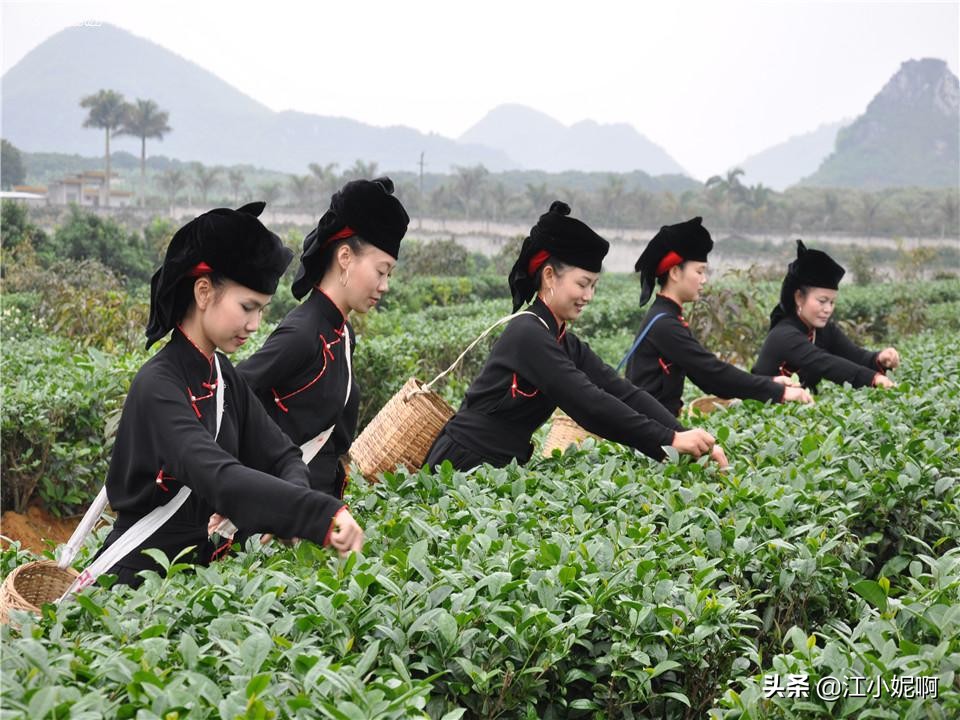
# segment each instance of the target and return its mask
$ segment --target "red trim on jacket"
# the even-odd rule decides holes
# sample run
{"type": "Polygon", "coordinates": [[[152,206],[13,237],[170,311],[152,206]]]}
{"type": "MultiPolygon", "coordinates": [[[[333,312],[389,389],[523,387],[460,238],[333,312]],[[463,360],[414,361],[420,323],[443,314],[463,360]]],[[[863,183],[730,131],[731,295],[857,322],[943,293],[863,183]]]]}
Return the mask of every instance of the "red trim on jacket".
{"type": "Polygon", "coordinates": [[[328,367],[328,362],[335,362],[335,357],[331,349],[332,346],[342,342],[344,338],[344,332],[342,328],[339,330],[335,329],[334,332],[339,335],[338,339],[331,342],[328,342],[323,334],[319,335],[323,347],[322,354],[324,361],[323,367],[315,377],[303,386],[291,392],[281,396],[275,388],[271,388],[275,404],[285,413],[289,412],[283,401],[303,392],[312,386],[325,374],[328,367]]]}
{"type": "Polygon", "coordinates": [[[519,389],[518,382],[518,377],[516,372],[514,372],[512,377],[511,390],[511,396],[515,399],[519,393],[519,395],[526,398],[532,398],[539,394],[539,389],[534,390],[532,393],[527,393],[519,389]]]}

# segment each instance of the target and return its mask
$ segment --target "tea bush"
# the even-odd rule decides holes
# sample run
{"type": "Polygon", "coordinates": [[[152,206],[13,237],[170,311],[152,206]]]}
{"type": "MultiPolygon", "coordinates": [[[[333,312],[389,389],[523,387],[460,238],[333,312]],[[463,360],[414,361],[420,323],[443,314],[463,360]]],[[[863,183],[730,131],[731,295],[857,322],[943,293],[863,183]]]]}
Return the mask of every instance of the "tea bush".
{"type": "MultiPolygon", "coordinates": [[[[621,446],[603,442],[517,467],[387,473],[380,484],[350,483],[348,501],[368,535],[363,555],[342,560],[308,542],[292,547],[248,548],[206,569],[171,565],[166,577],[150,573],[140,590],[93,588],[76,600],[3,628],[4,717],[163,718],[630,718],[955,717],[960,709],[960,371],[955,334],[927,334],[906,343],[896,391],[826,386],[813,407],[746,402],[697,420],[721,440],[733,465],[728,472],[674,456],[659,465],[621,446]],[[822,700],[812,689],[826,674],[842,679],[878,677],[888,689],[877,696],[822,700]],[[808,698],[767,697],[767,676],[804,675],[810,679],[808,698]],[[922,700],[902,696],[903,676],[936,677],[939,696],[922,700]]],[[[0,556],[4,574],[27,558],[14,547],[0,556]]]]}

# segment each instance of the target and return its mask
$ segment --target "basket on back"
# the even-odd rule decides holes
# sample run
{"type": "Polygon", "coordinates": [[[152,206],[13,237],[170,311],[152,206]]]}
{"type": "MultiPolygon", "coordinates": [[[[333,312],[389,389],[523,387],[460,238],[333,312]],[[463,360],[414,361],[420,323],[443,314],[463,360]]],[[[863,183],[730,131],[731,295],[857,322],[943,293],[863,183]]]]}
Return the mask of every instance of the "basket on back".
{"type": "Polygon", "coordinates": [[[687,409],[687,414],[692,414],[697,411],[704,415],[709,414],[719,408],[726,408],[737,401],[734,399],[726,399],[715,396],[703,396],[691,402],[687,409]]]}
{"type": "Polygon", "coordinates": [[[9,622],[9,611],[14,610],[22,610],[39,614],[42,604],[58,601],[71,586],[79,574],[70,567],[62,568],[54,562],[47,560],[29,562],[15,569],[4,579],[0,592],[0,621],[4,624],[9,622]]]}
{"type": "Polygon", "coordinates": [[[387,403],[364,429],[351,446],[350,457],[368,481],[375,481],[377,476],[386,471],[393,471],[399,464],[414,472],[422,467],[430,448],[444,426],[454,413],[453,408],[435,392],[412,377],[387,403]]]}
{"type": "Polygon", "coordinates": [[[553,415],[551,428],[544,443],[542,453],[544,457],[549,457],[555,448],[563,451],[571,445],[578,445],[588,437],[600,440],[598,436],[584,429],[571,418],[558,409],[553,415]]]}
{"type": "Polygon", "coordinates": [[[350,459],[368,481],[375,481],[382,472],[394,470],[399,464],[414,472],[421,468],[432,445],[446,423],[454,414],[455,410],[431,388],[455,368],[466,354],[497,327],[523,314],[535,315],[527,311],[520,311],[499,319],[487,328],[465,348],[449,367],[425,385],[414,378],[409,379],[378,413],[354,442],[349,452],[350,459]]]}

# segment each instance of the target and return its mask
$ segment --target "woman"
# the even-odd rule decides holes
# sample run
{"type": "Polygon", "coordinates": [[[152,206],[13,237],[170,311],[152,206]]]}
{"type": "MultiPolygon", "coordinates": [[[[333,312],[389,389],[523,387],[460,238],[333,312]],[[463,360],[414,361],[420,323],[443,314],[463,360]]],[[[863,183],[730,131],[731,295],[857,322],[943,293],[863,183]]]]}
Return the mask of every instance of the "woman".
{"type": "Polygon", "coordinates": [[[812,402],[809,393],[801,388],[790,386],[788,378],[758,377],[722,361],[702,346],[693,336],[683,316],[684,305],[698,300],[703,286],[706,282],[707,257],[714,244],[700,216],[685,222],[663,227],[648,244],[634,267],[641,275],[640,305],[644,306],[653,293],[655,279],[661,290],[644,319],[626,369],[626,377],[638,387],[650,393],[671,412],[678,415],[681,409],[684,381],[687,376],[705,392],[725,398],[749,398],[764,401],[783,402],[787,401],[812,402]]]}
{"type": "Polygon", "coordinates": [[[803,386],[815,391],[822,378],[839,384],[847,382],[854,387],[872,386],[886,388],[894,387],[894,383],[886,376],[886,370],[898,368],[900,360],[897,350],[891,346],[873,353],[853,343],[831,319],[835,307],[838,285],[846,271],[825,252],[807,249],[801,240],[797,240],[797,257],[789,266],[781,288],[780,301],[771,313],[770,328],[752,372],[764,375],[775,374],[788,375],[797,374],[803,386]]]}
{"type": "Polygon", "coordinates": [[[634,447],[653,458],[662,459],[665,445],[694,456],[709,453],[723,466],[727,460],[711,435],[701,429],[687,431],[653,398],[614,373],[590,348],[567,329],[567,323],[575,321],[592,298],[609,244],[581,221],[568,217],[571,208],[558,201],[541,217],[523,243],[518,260],[508,276],[515,310],[537,296],[526,312],[512,319],[493,347],[485,366],[470,386],[459,409],[443,429],[428,454],[427,464],[433,466],[449,459],[455,468],[465,470],[485,462],[500,467],[514,460],[524,464],[532,455],[531,435],[559,407],[584,428],[600,436],[634,447]]]}
{"type": "Polygon", "coordinates": [[[386,291],[410,218],[393,192],[393,183],[389,178],[351,181],[332,197],[330,207],[305,240],[300,266],[291,290],[298,300],[309,294],[307,300],[290,312],[258,351],[237,368],[255,392],[270,417],[301,448],[304,462],[308,463],[311,487],[342,499],[347,478],[340,457],[349,450],[356,430],[360,392],[351,374],[351,354],[356,339],[348,319],[350,311],[367,313],[386,291]]]}
{"type": "Polygon", "coordinates": [[[364,534],[340,500],[309,488],[307,469],[298,450],[267,416],[254,394],[222,353],[234,352],[253,332],[293,254],[257,220],[265,204],[255,203],[236,210],[216,209],[195,218],[173,236],[161,268],[152,276],[147,348],[172,331],[172,339],[137,372],[125,402],[106,481],[107,496],[118,517],[99,556],[133,528],[118,547],[122,548],[143,532],[144,522],[171,510],[173,514],[109,568],[124,584],[138,585],[137,571],[160,567],[139,550],[156,547],[172,558],[189,546],[196,547],[189,559],[204,565],[226,547],[215,548],[207,536],[208,521],[215,512],[232,519],[245,533],[264,532],[329,544],[342,553],[361,548],[364,534]]]}

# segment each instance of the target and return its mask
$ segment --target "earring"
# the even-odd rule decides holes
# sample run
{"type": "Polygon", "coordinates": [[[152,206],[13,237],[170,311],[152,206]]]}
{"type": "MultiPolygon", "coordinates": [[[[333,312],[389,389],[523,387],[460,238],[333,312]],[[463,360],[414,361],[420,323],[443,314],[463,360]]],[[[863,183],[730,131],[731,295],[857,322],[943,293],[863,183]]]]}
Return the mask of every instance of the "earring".
{"type": "Polygon", "coordinates": [[[349,267],[345,272],[341,272],[339,277],[339,281],[342,287],[346,287],[349,280],[349,267]]]}
{"type": "Polygon", "coordinates": [[[550,299],[552,300],[554,296],[554,288],[552,287],[549,288],[550,294],[550,299]]]}

